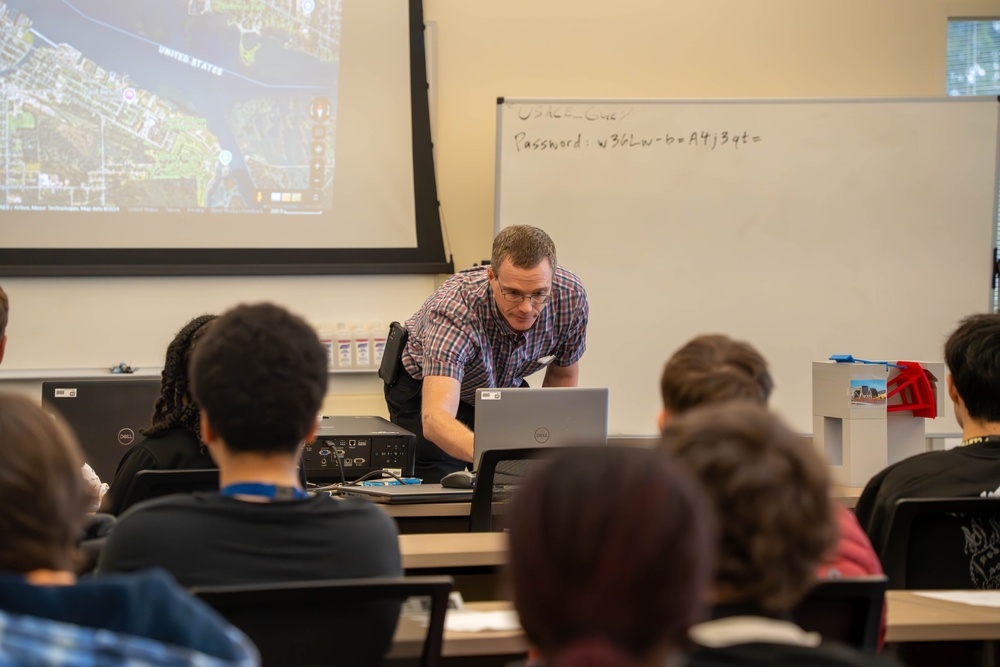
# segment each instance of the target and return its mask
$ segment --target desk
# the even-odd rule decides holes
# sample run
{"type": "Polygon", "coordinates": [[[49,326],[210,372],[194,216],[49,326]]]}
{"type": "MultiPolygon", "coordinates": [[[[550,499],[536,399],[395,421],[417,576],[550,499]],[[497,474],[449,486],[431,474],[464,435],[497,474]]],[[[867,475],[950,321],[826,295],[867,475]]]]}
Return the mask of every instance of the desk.
{"type": "Polygon", "coordinates": [[[496,568],[506,564],[508,550],[506,533],[454,533],[450,534],[405,534],[398,537],[403,566],[405,570],[449,568],[448,570],[485,567],[496,568]]]}
{"type": "Polygon", "coordinates": [[[505,533],[465,533],[447,534],[403,534],[398,537],[404,572],[409,575],[449,574],[455,579],[455,587],[467,601],[495,600],[505,596],[500,577],[501,567],[506,564],[508,555],[507,538],[505,533]]]}
{"type": "MultiPolygon", "coordinates": [[[[445,631],[442,652],[443,657],[447,659],[449,664],[488,664],[474,659],[489,656],[506,656],[495,664],[505,664],[523,656],[528,650],[528,643],[521,629],[509,631],[458,632],[445,631]]],[[[407,615],[402,615],[396,631],[393,646],[388,655],[389,658],[399,658],[418,655],[426,633],[426,627],[407,615]]],[[[466,604],[466,608],[476,611],[509,610],[511,606],[509,602],[475,602],[466,604]]]]}
{"type": "MultiPolygon", "coordinates": [[[[404,534],[457,533],[468,531],[471,503],[465,502],[455,503],[419,503],[400,505],[378,505],[396,520],[400,533],[404,534]]],[[[831,491],[831,498],[848,508],[853,509],[863,489],[858,487],[832,486],[831,491]]]]}
{"type": "Polygon", "coordinates": [[[851,487],[836,485],[831,486],[831,496],[833,499],[849,509],[855,508],[859,497],[863,491],[863,487],[851,487]]]}
{"type": "MultiPolygon", "coordinates": [[[[1000,609],[967,605],[921,597],[910,591],[887,591],[887,642],[898,642],[989,640],[1000,639],[1000,609]]],[[[445,657],[465,657],[495,655],[513,656],[527,652],[528,644],[522,631],[453,632],[445,630],[442,652],[445,657]]],[[[407,651],[406,644],[423,635],[412,622],[403,617],[398,630],[394,653],[407,651]]],[[[501,601],[467,603],[466,608],[475,611],[508,610],[512,603],[501,601]]]]}
{"type": "Polygon", "coordinates": [[[887,591],[887,642],[952,641],[1000,640],[1000,608],[974,606],[922,597],[911,591],[887,591]]]}
{"type": "Polygon", "coordinates": [[[467,532],[469,528],[469,520],[471,508],[471,502],[450,502],[448,503],[419,503],[399,505],[380,505],[396,522],[401,534],[457,533],[467,532]]]}

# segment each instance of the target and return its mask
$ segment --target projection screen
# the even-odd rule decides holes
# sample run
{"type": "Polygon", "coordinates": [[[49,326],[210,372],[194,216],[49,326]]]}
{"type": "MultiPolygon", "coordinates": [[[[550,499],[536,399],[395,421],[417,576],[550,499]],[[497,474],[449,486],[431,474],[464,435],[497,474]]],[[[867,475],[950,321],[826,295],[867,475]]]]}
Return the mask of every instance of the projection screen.
{"type": "Polygon", "coordinates": [[[5,139],[0,171],[0,273],[8,275],[97,275],[323,273],[439,273],[453,270],[445,257],[437,201],[428,110],[421,0],[11,0],[0,4],[0,125],[5,139]]]}

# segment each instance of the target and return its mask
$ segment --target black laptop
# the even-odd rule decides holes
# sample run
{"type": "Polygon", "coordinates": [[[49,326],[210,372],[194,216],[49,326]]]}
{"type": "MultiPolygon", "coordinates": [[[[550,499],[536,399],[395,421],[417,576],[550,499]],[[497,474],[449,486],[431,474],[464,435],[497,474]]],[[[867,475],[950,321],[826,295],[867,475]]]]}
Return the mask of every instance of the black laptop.
{"type": "Polygon", "coordinates": [[[56,380],[42,382],[42,406],[47,412],[60,414],[74,430],[80,442],[87,463],[92,467],[103,482],[110,483],[113,479],[120,460],[132,444],[142,438],[139,429],[149,427],[155,403],[160,391],[160,379],[155,377],[89,380],[56,380]]]}

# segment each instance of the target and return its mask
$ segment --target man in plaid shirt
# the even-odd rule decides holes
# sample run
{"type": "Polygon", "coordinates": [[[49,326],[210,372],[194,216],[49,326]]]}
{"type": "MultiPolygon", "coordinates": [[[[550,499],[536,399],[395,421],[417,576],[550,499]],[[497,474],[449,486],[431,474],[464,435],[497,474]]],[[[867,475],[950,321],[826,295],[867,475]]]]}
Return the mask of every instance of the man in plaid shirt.
{"type": "Polygon", "coordinates": [[[506,227],[494,240],[490,267],[476,267],[457,273],[440,287],[406,323],[409,337],[401,356],[402,365],[397,382],[384,388],[391,421],[417,435],[416,474],[426,482],[436,483],[448,472],[464,469],[473,458],[474,397],[476,388],[500,388],[526,386],[522,378],[545,368],[543,386],[570,387],[578,385],[578,361],[585,351],[588,310],[587,293],[576,275],[557,264],[555,246],[545,231],[527,225],[506,227]]]}

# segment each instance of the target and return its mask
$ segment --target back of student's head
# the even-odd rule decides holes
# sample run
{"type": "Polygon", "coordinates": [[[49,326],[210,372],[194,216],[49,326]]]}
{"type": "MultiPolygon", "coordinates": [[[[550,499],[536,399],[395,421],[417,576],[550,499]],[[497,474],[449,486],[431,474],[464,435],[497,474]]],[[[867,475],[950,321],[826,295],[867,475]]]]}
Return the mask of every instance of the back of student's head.
{"type": "Polygon", "coordinates": [[[773,382],[765,359],[755,348],[746,342],[734,340],[724,335],[712,334],[695,337],[674,353],[665,365],[661,378],[661,392],[664,409],[672,415],[678,415],[699,406],[737,399],[748,400],[766,404],[773,388],[773,382]]]}
{"type": "Polygon", "coordinates": [[[700,482],[717,512],[721,538],[715,590],[721,601],[750,603],[776,612],[790,609],[810,587],[816,566],[838,538],[829,493],[827,468],[808,442],[794,434],[764,407],[748,402],[734,402],[700,408],[671,421],[665,428],[660,447],[700,482]]]}
{"type": "Polygon", "coordinates": [[[9,311],[9,298],[2,288],[0,286],[0,339],[2,339],[5,334],[8,321],[9,311]]]}
{"type": "Polygon", "coordinates": [[[293,452],[314,426],[327,387],[328,357],[315,332],[303,319],[275,304],[239,305],[215,320],[195,347],[191,361],[190,376],[193,396],[206,414],[209,425],[231,451],[293,452]]]}
{"type": "Polygon", "coordinates": [[[25,397],[0,394],[0,529],[0,572],[24,573],[39,569],[69,571],[74,569],[77,541],[82,536],[85,514],[96,498],[82,476],[83,458],[73,434],[60,418],[51,416],[25,397]]]}
{"type": "Polygon", "coordinates": [[[5,334],[8,321],[9,307],[9,300],[6,294],[2,288],[0,288],[0,361],[2,361],[4,355],[6,339],[5,338],[5,334]]]}
{"type": "Polygon", "coordinates": [[[188,370],[194,346],[207,330],[207,325],[217,317],[213,315],[201,315],[188,322],[175,336],[168,346],[161,378],[160,394],[156,401],[150,427],[141,431],[144,435],[151,436],[159,435],[171,429],[182,429],[192,432],[200,437],[199,408],[191,393],[188,370]]]}
{"type": "Polygon", "coordinates": [[[1000,422],[1000,335],[1000,314],[981,314],[967,317],[947,340],[945,347],[945,358],[953,379],[955,388],[965,404],[969,416],[974,419],[989,422],[1000,422]]]}
{"type": "Polygon", "coordinates": [[[540,650],[549,667],[624,665],[682,645],[689,627],[699,619],[713,560],[714,544],[713,521],[701,491],[669,461],[649,449],[595,448],[588,455],[563,454],[541,465],[520,488],[508,511],[510,571],[514,600],[525,633],[540,650]]]}

